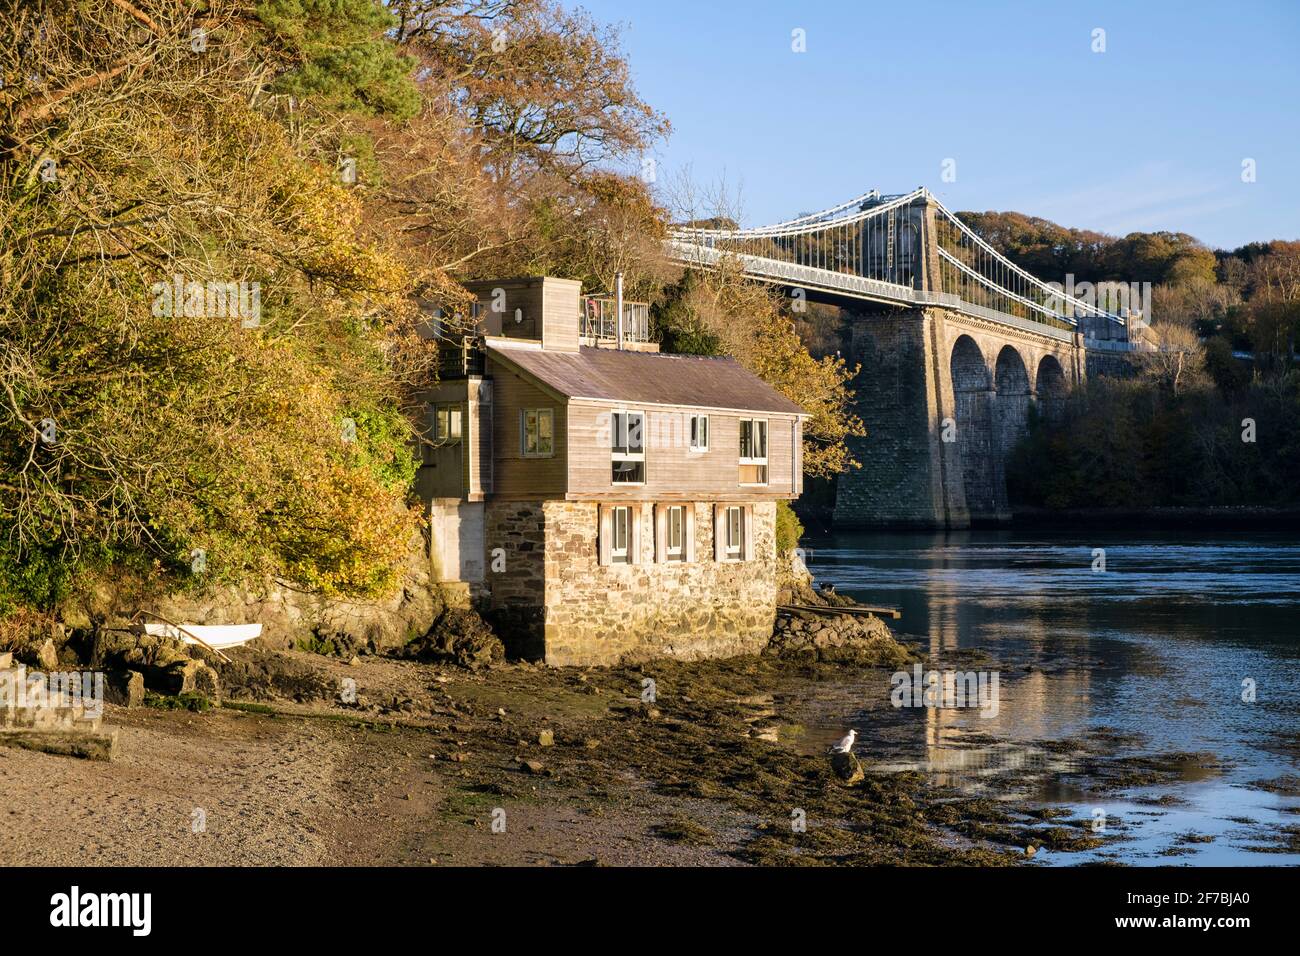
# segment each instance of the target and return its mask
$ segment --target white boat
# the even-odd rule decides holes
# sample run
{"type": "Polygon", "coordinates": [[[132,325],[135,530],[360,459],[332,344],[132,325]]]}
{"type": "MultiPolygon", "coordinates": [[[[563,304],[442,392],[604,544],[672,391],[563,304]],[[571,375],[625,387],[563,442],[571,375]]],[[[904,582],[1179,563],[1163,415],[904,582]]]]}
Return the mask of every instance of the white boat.
{"type": "Polygon", "coordinates": [[[260,636],[262,631],[262,623],[231,625],[199,625],[185,624],[177,626],[165,623],[148,622],[140,625],[146,635],[178,638],[186,643],[193,644],[205,643],[212,648],[219,649],[241,646],[260,636]]]}

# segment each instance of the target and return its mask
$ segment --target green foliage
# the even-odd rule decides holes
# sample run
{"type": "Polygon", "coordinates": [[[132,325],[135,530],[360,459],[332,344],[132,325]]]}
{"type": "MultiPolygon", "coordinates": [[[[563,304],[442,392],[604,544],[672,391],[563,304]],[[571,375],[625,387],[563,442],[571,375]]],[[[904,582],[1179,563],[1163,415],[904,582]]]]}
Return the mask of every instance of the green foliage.
{"type": "Polygon", "coordinates": [[[276,92],[317,99],[321,107],[338,112],[388,116],[399,121],[412,117],[420,107],[420,95],[411,78],[413,60],[401,54],[383,35],[397,20],[385,9],[371,0],[262,0],[255,8],[256,17],[269,29],[268,42],[285,60],[293,64],[275,83],[276,92]]]}
{"type": "Polygon", "coordinates": [[[393,491],[403,491],[413,483],[419,463],[414,444],[415,436],[409,420],[394,408],[373,408],[353,410],[342,418],[351,418],[355,426],[355,440],[348,445],[351,463],[368,471],[381,486],[393,491]]]}
{"type": "Polygon", "coordinates": [[[298,638],[294,645],[298,650],[323,656],[330,656],[335,657],[339,656],[339,652],[334,642],[316,635],[298,638]]]}
{"type": "Polygon", "coordinates": [[[688,325],[675,325],[671,317],[660,325],[661,319],[655,319],[660,336],[660,343],[663,351],[676,354],[715,356],[724,354],[721,339],[706,330],[688,325]]]}
{"type": "Polygon", "coordinates": [[[678,282],[664,289],[659,300],[652,307],[653,326],[659,337],[662,350],[669,353],[714,356],[725,354],[724,345],[719,335],[713,332],[690,305],[690,296],[699,287],[699,275],[693,271],[687,271],[678,282]]]}
{"type": "Polygon", "coordinates": [[[198,713],[208,712],[212,707],[212,701],[204,695],[192,692],[187,692],[175,695],[164,695],[146,690],[143,702],[145,706],[158,709],[169,710],[183,710],[198,713]]]}
{"type": "Polygon", "coordinates": [[[0,539],[0,619],[25,606],[53,607],[67,594],[73,575],[73,568],[57,553],[42,549],[34,549],[21,554],[11,543],[0,539]]]}
{"type": "Polygon", "coordinates": [[[1014,504],[1053,508],[1134,508],[1160,506],[1274,506],[1300,504],[1300,485],[1293,478],[1300,470],[1300,373],[1292,372],[1280,377],[1256,380],[1227,394],[1210,384],[1199,385],[1173,396],[1147,380],[1091,379],[1083,392],[1071,399],[1064,420],[1051,424],[1032,416],[1028,435],[1017,445],[1008,463],[1008,490],[1014,504]],[[1255,441],[1243,440],[1245,418],[1255,421],[1255,441]]]}
{"type": "Polygon", "coordinates": [[[785,500],[777,500],[775,531],[777,549],[779,554],[787,554],[797,547],[805,529],[789,502],[785,500]]]}
{"type": "Polygon", "coordinates": [[[1207,372],[1223,396],[1228,397],[1238,393],[1249,384],[1251,378],[1249,366],[1234,357],[1232,343],[1224,336],[1215,336],[1205,341],[1204,352],[1204,363],[1207,372]]]}

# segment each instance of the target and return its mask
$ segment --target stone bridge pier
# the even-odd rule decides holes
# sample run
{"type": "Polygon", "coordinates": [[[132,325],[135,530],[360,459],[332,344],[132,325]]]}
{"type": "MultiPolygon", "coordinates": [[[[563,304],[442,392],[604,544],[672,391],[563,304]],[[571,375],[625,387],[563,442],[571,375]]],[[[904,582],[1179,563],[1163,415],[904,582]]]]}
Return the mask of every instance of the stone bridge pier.
{"type": "Polygon", "coordinates": [[[1010,519],[1006,485],[1006,458],[1026,429],[1030,405],[1049,418],[1062,414],[1067,391],[1084,381],[1087,356],[1080,335],[1025,322],[1023,328],[936,308],[917,308],[851,315],[850,360],[862,366],[855,386],[857,409],[869,433],[850,445],[862,468],[838,478],[834,523],[839,527],[961,528],[1010,519]]]}

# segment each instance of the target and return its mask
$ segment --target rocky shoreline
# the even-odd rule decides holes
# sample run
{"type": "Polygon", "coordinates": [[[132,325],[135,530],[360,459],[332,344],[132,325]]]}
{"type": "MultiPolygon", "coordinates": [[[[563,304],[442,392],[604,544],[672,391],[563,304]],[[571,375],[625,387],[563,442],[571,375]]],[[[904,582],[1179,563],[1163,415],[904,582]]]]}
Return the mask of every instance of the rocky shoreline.
{"type": "MultiPolygon", "coordinates": [[[[231,663],[171,641],[105,633],[88,643],[73,631],[23,647],[18,655],[40,666],[89,661],[123,676],[103,719],[120,739],[113,762],[95,763],[0,747],[0,783],[28,825],[0,833],[0,863],[30,862],[15,832],[54,833],[52,862],[269,864],[307,862],[392,864],[1011,865],[1035,859],[1042,848],[1065,853],[1101,846],[1088,821],[1023,799],[1010,789],[995,798],[970,796],[914,769],[893,770],[864,743],[850,757],[803,746],[803,716],[780,702],[820,684],[875,680],[922,658],[878,617],[805,611],[780,612],[769,647],[759,656],[703,661],[658,660],[619,667],[561,668],[503,661],[500,643],[471,611],[440,614],[440,627],[396,650],[249,646],[233,651],[231,663]],[[184,834],[193,807],[215,823],[203,841],[184,834]],[[51,773],[65,781],[55,799],[47,798],[51,773]]],[[[1157,755],[1135,765],[1069,741],[1043,744],[1086,757],[1090,773],[1121,786],[1158,778],[1165,765],[1157,755]]],[[[816,591],[805,576],[783,586],[780,604],[852,605],[831,590],[816,591]]]]}

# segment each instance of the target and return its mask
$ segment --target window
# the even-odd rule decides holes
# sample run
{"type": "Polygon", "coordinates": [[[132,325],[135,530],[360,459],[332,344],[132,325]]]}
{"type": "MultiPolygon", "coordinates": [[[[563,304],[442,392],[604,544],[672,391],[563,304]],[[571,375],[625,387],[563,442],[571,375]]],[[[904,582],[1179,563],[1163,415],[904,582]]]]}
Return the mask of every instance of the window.
{"type": "Polygon", "coordinates": [[[686,527],[685,506],[672,506],[667,509],[665,520],[665,555],[668,561],[685,561],[685,541],[686,527]]]}
{"type": "Polygon", "coordinates": [[[767,484],[767,421],[759,419],[741,419],[740,424],[739,458],[740,470],[739,483],[753,485],[767,484]]]}
{"type": "Polygon", "coordinates": [[[631,508],[626,506],[617,506],[610,510],[610,562],[615,563],[630,563],[631,523],[631,508]]]}
{"type": "Polygon", "coordinates": [[[724,528],[724,554],[727,560],[740,560],[743,554],[744,534],[744,512],[741,506],[730,506],[725,509],[724,528]]]}
{"type": "Polygon", "coordinates": [[[705,415],[690,415],[690,429],[689,450],[693,452],[706,452],[709,447],[709,417],[705,415]]]}
{"type": "Polygon", "coordinates": [[[434,414],[433,418],[434,430],[433,439],[439,443],[447,443],[460,441],[462,437],[463,412],[461,404],[439,404],[434,406],[434,414]]]}
{"type": "Polygon", "coordinates": [[[521,411],[521,453],[523,457],[552,457],[554,453],[554,409],[527,409],[521,411]]]}
{"type": "Polygon", "coordinates": [[[644,425],[644,413],[623,411],[612,413],[611,443],[612,483],[640,484],[645,482],[644,425]]]}

